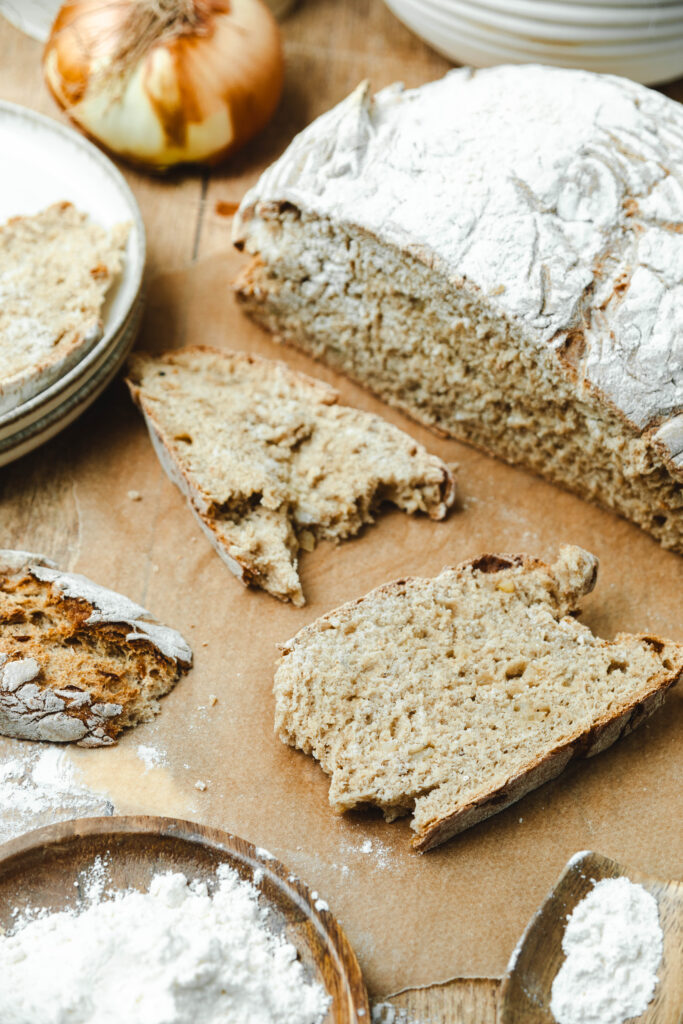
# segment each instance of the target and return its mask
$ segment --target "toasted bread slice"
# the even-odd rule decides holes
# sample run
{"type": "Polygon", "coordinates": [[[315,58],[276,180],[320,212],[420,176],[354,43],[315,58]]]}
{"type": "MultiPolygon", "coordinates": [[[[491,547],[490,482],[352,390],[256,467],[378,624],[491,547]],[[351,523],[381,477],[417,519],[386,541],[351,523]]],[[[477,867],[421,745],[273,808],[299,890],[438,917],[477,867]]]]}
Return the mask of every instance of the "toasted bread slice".
{"type": "Polygon", "coordinates": [[[578,548],[566,546],[553,566],[524,555],[485,555],[428,579],[407,579],[389,583],[311,623],[286,644],[275,676],[276,730],[283,741],[314,755],[331,778],[329,800],[338,813],[368,802],[381,808],[388,820],[412,812],[413,846],[424,852],[512,803],[560,773],[573,757],[597,754],[636,726],[662,703],[666,691],[683,674],[683,645],[646,635],[618,635],[614,641],[603,641],[569,615],[595,584],[598,559],[578,548]]]}
{"type": "Polygon", "coordinates": [[[53,383],[79,361],[96,343],[102,335],[102,311],[108,291],[121,270],[128,227],[120,224],[108,231],[93,222],[69,202],[59,202],[33,216],[15,217],[0,227],[0,415],[33,397],[53,383]]]}
{"type": "Polygon", "coordinates": [[[192,662],[192,651],[178,632],[157,622],[146,610],[118,593],[105,589],[81,575],[63,572],[42,556],[20,551],[0,551],[0,734],[24,739],[75,742],[83,746],[111,745],[125,728],[150,719],[158,710],[158,698],[167,693],[192,662]]]}
{"type": "Polygon", "coordinates": [[[300,605],[305,602],[297,570],[299,549],[310,550],[321,539],[343,540],[357,533],[364,524],[371,523],[380,504],[387,499],[407,512],[425,511],[432,519],[442,519],[456,498],[453,477],[447,466],[406,434],[378,416],[338,404],[338,393],[328,385],[291,370],[284,364],[241,353],[194,346],[158,357],[138,353],[131,359],[128,382],[133,397],[143,411],[157,453],[168,474],[182,490],[216,548],[233,572],[245,583],[261,587],[277,597],[300,605]]]}

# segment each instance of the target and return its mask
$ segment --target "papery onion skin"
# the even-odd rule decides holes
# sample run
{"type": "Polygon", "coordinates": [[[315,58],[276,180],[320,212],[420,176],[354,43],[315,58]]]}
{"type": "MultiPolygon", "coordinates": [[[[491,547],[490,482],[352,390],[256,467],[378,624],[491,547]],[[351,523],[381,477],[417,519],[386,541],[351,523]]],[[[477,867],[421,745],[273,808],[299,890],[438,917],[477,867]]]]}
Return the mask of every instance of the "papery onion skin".
{"type": "Polygon", "coordinates": [[[72,0],[61,7],[44,51],[43,66],[46,81],[56,100],[79,126],[103,145],[132,162],[160,171],[182,163],[215,164],[242,146],[266,125],[275,111],[282,92],[284,70],[279,28],[262,0],[196,0],[202,19],[198,30],[157,40],[123,74],[111,75],[109,65],[120,44],[122,28],[138,0],[72,0]]]}

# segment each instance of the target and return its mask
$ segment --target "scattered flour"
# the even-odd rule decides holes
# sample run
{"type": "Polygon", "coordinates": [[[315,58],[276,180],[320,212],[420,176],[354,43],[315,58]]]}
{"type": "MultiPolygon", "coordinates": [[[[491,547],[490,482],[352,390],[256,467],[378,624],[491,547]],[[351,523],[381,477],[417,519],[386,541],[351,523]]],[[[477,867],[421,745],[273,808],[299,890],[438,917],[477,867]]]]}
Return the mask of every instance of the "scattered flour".
{"type": "Polygon", "coordinates": [[[599,881],[593,889],[576,907],[568,919],[562,943],[566,959],[554,979],[552,988],[551,1011],[558,1024],[620,1024],[643,1013],[653,996],[663,949],[663,938],[656,900],[641,886],[622,877],[599,881]]]}
{"type": "Polygon", "coordinates": [[[427,1024],[427,1022],[418,1021],[409,1014],[407,1010],[394,1006],[388,1002],[372,1004],[372,1024],[427,1024]]]}
{"type": "MultiPolygon", "coordinates": [[[[104,794],[89,789],[77,781],[77,773],[68,751],[60,747],[13,740],[11,750],[13,754],[0,762],[0,843],[41,826],[78,817],[108,815],[114,814],[114,807],[104,794]]],[[[2,754],[8,748],[3,743],[2,754]]]]}
{"type": "Polygon", "coordinates": [[[268,929],[268,911],[259,905],[255,888],[226,866],[218,868],[213,896],[205,883],[190,882],[181,874],[156,874],[147,892],[119,892],[103,902],[102,863],[93,867],[93,881],[83,889],[91,900],[81,912],[46,913],[20,924],[13,934],[0,938],[0,1020],[5,1024],[139,1024],[275,1024],[319,1024],[330,1002],[321,985],[307,981],[293,945],[268,929]]]}
{"type": "Polygon", "coordinates": [[[165,752],[155,747],[149,745],[139,744],[137,747],[137,756],[145,765],[147,770],[164,765],[167,761],[165,752]]]}

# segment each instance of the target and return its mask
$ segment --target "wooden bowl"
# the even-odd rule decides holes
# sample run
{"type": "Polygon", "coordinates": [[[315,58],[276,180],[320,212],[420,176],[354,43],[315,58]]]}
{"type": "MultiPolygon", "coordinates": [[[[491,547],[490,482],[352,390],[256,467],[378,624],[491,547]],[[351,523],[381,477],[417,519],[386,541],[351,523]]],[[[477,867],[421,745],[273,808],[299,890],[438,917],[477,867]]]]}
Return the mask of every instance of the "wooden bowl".
{"type": "Polygon", "coordinates": [[[324,1024],[368,1024],[370,1017],[368,998],[357,960],[342,929],[327,909],[317,909],[309,889],[276,859],[237,836],[186,821],[148,816],[84,818],[38,829],[0,846],[0,931],[12,927],[14,909],[40,906],[55,911],[84,905],[77,878],[99,856],[107,859],[108,888],[146,890],[153,875],[161,871],[178,871],[193,879],[207,881],[214,876],[218,865],[226,863],[243,878],[253,883],[273,912],[273,925],[297,948],[307,976],[320,982],[333,1000],[324,1024]]]}

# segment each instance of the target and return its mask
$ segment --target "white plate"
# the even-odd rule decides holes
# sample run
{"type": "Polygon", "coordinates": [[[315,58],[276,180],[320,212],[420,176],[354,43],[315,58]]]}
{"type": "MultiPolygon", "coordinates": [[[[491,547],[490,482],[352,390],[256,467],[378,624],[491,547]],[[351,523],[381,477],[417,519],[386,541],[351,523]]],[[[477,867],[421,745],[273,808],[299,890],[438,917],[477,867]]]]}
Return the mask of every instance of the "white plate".
{"type": "Polygon", "coordinates": [[[33,38],[43,42],[47,40],[52,25],[61,4],[61,0],[0,0],[0,13],[15,26],[33,38]]]}
{"type": "Polygon", "coordinates": [[[145,262],[145,230],[137,203],[123,177],[110,160],[77,132],[26,108],[0,101],[0,224],[15,215],[31,215],[60,200],[68,200],[106,229],[127,221],[131,226],[128,238],[122,275],[113,285],[103,310],[104,329],[102,338],[69,372],[27,401],[0,417],[0,424],[22,418],[82,374],[98,361],[122,329],[140,295],[145,262]]]}
{"type": "Polygon", "coordinates": [[[43,444],[69,425],[89,407],[119,373],[133,345],[139,329],[143,306],[141,301],[134,309],[124,329],[107,352],[106,357],[68,399],[18,431],[0,438],[0,467],[21,457],[43,444]]]}
{"type": "Polygon", "coordinates": [[[614,12],[612,19],[598,19],[587,14],[577,17],[576,7],[542,5],[546,13],[534,12],[534,4],[529,0],[525,3],[516,2],[513,9],[500,0],[434,0],[430,3],[425,0],[424,6],[450,20],[462,17],[474,24],[499,29],[514,35],[555,44],[559,42],[596,44],[647,43],[652,40],[671,39],[672,34],[683,35],[683,8],[668,8],[672,12],[666,21],[657,19],[644,13],[637,19],[626,20],[621,12],[614,12]],[[568,11],[572,18],[561,14],[568,11]]]}
{"type": "Polygon", "coordinates": [[[655,57],[662,53],[666,53],[679,46],[683,49],[683,27],[678,31],[671,31],[662,38],[651,40],[637,36],[632,40],[621,41],[589,40],[573,42],[569,39],[563,40],[550,37],[546,39],[526,33],[518,33],[486,23],[475,14],[476,19],[448,12],[435,0],[402,0],[401,7],[412,12],[413,20],[431,25],[444,33],[444,40],[457,39],[464,33],[473,41],[478,42],[484,47],[491,45],[519,51],[528,60],[542,61],[547,57],[559,58],[579,65],[585,59],[621,59],[633,57],[655,57]]]}
{"type": "Polygon", "coordinates": [[[422,3],[418,5],[404,0],[385,0],[386,4],[404,24],[440,53],[457,63],[481,67],[505,63],[540,63],[555,66],[581,68],[590,71],[624,76],[646,84],[670,81],[683,74],[683,45],[674,37],[669,48],[663,48],[641,54],[626,54],[598,55],[577,54],[574,48],[560,53],[548,47],[539,53],[514,45],[508,37],[503,43],[468,31],[463,27],[445,26],[428,13],[422,3]]]}
{"type": "MultiPolygon", "coordinates": [[[[535,21],[574,26],[578,30],[590,31],[594,27],[623,28],[657,26],[683,21],[683,2],[667,4],[642,4],[631,6],[592,4],[587,0],[580,2],[568,3],[563,0],[515,0],[514,6],[507,0],[466,0],[469,6],[479,8],[482,12],[491,11],[535,21]]],[[[441,0],[441,6],[448,11],[463,0],[441,0]]]]}
{"type": "Polygon", "coordinates": [[[106,348],[98,349],[95,360],[90,355],[62,380],[32,401],[24,404],[20,409],[21,415],[0,419],[0,446],[9,438],[32,431],[36,423],[45,421],[49,418],[51,422],[59,416],[59,411],[69,407],[75,395],[83,393],[91,380],[99,378],[103,367],[111,361],[112,353],[120,348],[122,338],[130,333],[132,325],[139,325],[144,304],[142,294],[131,311],[121,330],[110,341],[106,348]]]}

